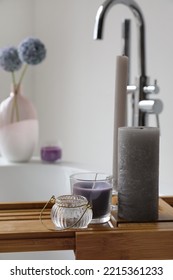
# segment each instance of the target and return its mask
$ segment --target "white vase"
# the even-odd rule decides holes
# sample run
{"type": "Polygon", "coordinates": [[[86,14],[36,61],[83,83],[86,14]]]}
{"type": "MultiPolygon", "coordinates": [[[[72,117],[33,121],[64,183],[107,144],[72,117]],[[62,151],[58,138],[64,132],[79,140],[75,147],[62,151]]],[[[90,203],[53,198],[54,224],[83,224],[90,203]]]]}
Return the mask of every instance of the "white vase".
{"type": "Polygon", "coordinates": [[[9,161],[16,162],[25,162],[29,161],[32,156],[36,146],[38,142],[39,132],[39,125],[35,108],[28,98],[24,96],[19,92],[16,95],[12,92],[8,98],[3,101],[0,105],[0,149],[1,155],[9,161]]]}
{"type": "Polygon", "coordinates": [[[0,128],[0,147],[1,155],[9,161],[16,162],[25,162],[29,161],[33,154],[35,148],[38,142],[38,120],[34,119],[32,120],[27,120],[16,122],[12,124],[6,125],[0,128]]]}

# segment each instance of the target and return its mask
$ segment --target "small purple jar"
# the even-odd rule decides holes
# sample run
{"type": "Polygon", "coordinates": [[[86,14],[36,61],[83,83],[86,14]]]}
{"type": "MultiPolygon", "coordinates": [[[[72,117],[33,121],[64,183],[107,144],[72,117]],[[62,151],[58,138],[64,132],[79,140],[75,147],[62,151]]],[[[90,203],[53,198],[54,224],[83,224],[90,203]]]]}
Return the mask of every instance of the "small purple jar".
{"type": "Polygon", "coordinates": [[[46,147],[42,147],[40,152],[41,154],[41,158],[43,161],[50,162],[54,162],[60,159],[61,159],[62,155],[62,149],[60,147],[56,146],[44,146],[46,147]]]}

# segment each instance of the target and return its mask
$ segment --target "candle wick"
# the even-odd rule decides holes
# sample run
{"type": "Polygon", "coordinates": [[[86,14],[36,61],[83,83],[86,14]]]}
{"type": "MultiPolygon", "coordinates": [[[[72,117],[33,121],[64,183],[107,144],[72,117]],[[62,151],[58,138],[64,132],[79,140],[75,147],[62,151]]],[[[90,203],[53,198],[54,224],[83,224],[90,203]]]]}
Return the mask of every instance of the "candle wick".
{"type": "Polygon", "coordinates": [[[95,175],[95,176],[92,188],[93,190],[95,187],[98,174],[97,172],[95,175]]]}

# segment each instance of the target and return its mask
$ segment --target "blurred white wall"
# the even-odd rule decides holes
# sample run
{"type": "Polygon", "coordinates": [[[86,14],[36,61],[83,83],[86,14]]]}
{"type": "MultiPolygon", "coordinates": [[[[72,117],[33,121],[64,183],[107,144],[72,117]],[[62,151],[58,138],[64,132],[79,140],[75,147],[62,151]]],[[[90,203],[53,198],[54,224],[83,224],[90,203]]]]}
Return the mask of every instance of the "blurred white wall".
{"type": "MultiPolygon", "coordinates": [[[[33,16],[34,5],[33,7],[34,0],[0,0],[0,48],[12,46],[17,46],[24,38],[33,33],[34,25],[34,14],[33,16]]],[[[11,81],[11,77],[10,73],[4,71],[4,70],[0,69],[0,101],[8,97],[10,91],[11,81]]],[[[28,69],[28,73],[24,80],[23,87],[25,90],[25,94],[32,99],[33,87],[33,80],[32,69],[28,69]]],[[[19,70],[16,74],[17,81],[19,77],[19,70]]]]}
{"type": "MultiPolygon", "coordinates": [[[[40,123],[40,142],[37,150],[38,154],[40,146],[47,141],[60,140],[63,145],[63,158],[68,161],[79,162],[89,168],[112,173],[114,96],[115,82],[115,66],[116,56],[121,54],[122,43],[121,38],[121,24],[124,18],[131,18],[133,22],[132,27],[132,46],[131,79],[133,83],[138,73],[138,56],[136,26],[132,13],[123,5],[114,6],[106,19],[103,41],[93,41],[92,37],[96,10],[103,0],[37,0],[33,1],[21,0],[0,0],[0,32],[1,36],[0,45],[16,42],[29,35],[33,35],[43,40],[47,48],[47,58],[42,64],[30,70],[24,86],[24,91],[29,93],[38,111],[40,123]]],[[[161,129],[160,174],[160,191],[172,193],[173,180],[172,167],[173,147],[172,149],[173,137],[172,108],[173,103],[172,84],[172,59],[173,39],[172,33],[173,19],[172,15],[173,9],[173,0],[152,0],[148,1],[142,0],[136,0],[143,12],[146,24],[146,40],[147,74],[151,79],[151,84],[156,78],[160,87],[159,97],[164,103],[164,110],[160,117],[161,129]]],[[[8,91],[9,81],[1,71],[0,78],[0,97],[4,98],[4,92],[8,91]]]]}

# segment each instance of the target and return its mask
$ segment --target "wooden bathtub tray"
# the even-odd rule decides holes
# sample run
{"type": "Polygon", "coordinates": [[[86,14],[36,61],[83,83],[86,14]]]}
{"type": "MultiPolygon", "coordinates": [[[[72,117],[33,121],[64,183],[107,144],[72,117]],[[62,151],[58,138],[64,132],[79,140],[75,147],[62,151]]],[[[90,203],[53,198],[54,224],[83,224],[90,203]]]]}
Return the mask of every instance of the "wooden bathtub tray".
{"type": "Polygon", "coordinates": [[[59,250],[73,250],[77,259],[103,259],[107,260],[112,259],[173,259],[173,196],[169,197],[163,197],[159,199],[159,218],[157,222],[147,223],[134,223],[118,220],[116,211],[112,212],[111,219],[109,223],[98,225],[91,225],[86,229],[71,229],[59,231],[55,230],[50,218],[50,210],[52,206],[50,204],[43,214],[43,225],[39,219],[41,210],[46,202],[8,203],[0,203],[0,252],[17,252],[36,251],[59,250]]]}

